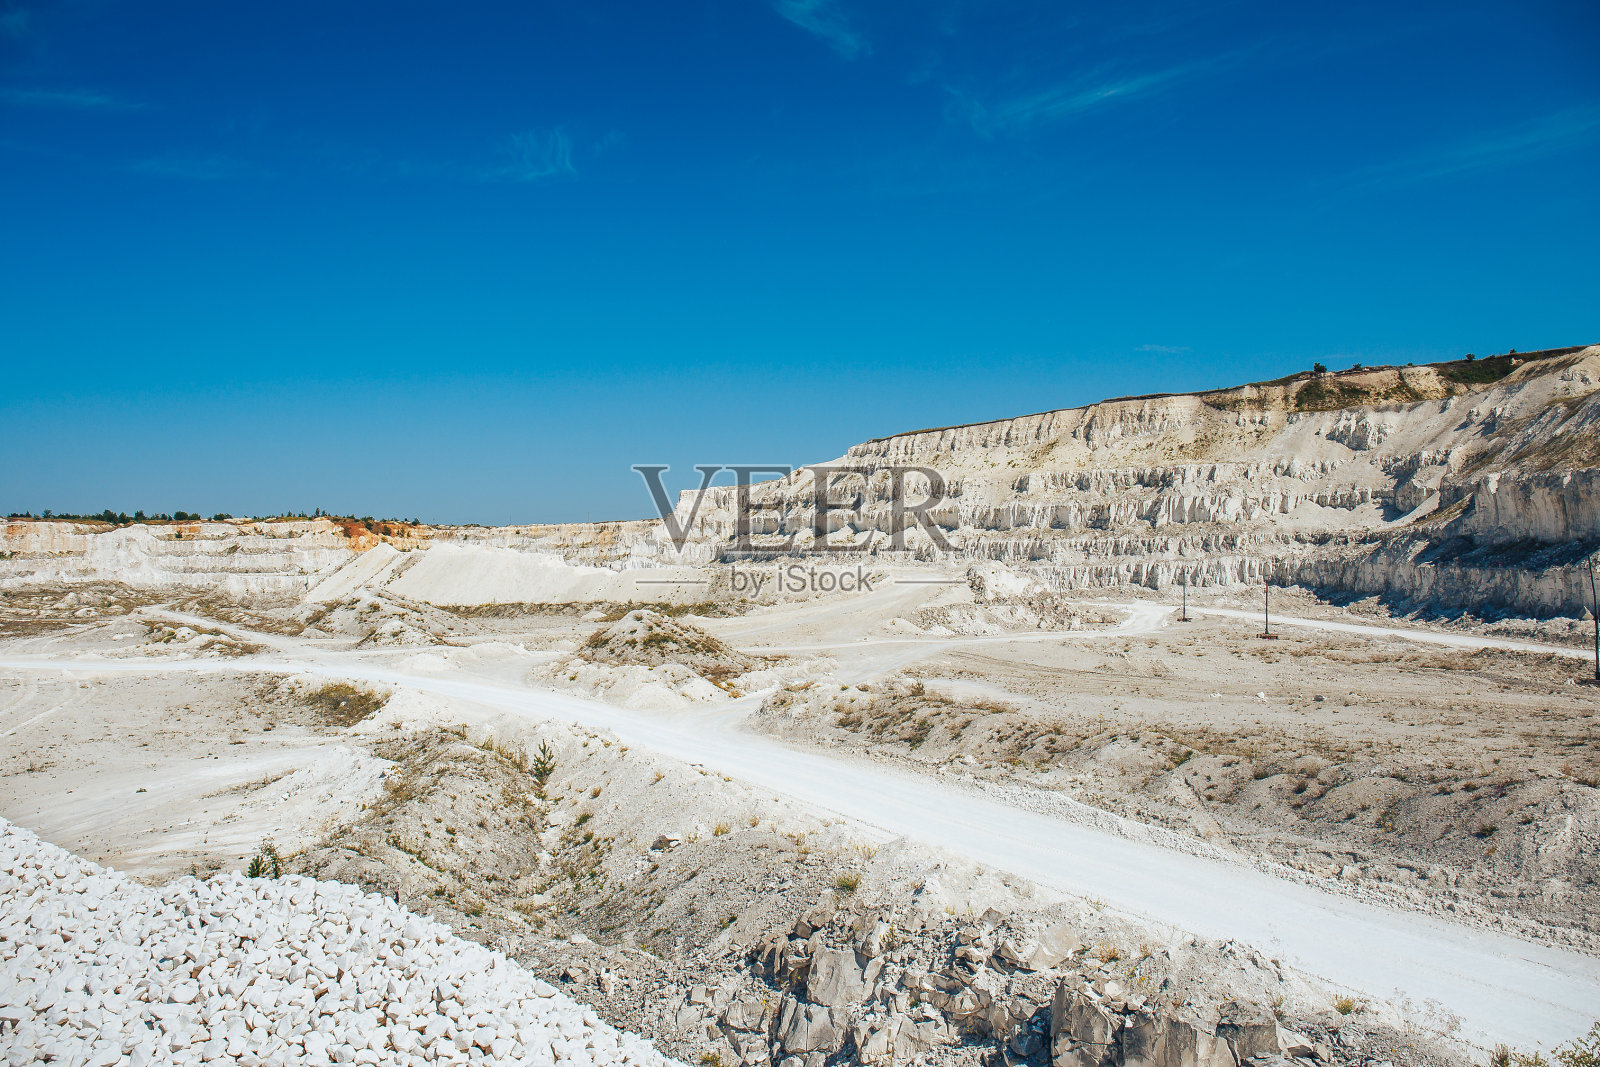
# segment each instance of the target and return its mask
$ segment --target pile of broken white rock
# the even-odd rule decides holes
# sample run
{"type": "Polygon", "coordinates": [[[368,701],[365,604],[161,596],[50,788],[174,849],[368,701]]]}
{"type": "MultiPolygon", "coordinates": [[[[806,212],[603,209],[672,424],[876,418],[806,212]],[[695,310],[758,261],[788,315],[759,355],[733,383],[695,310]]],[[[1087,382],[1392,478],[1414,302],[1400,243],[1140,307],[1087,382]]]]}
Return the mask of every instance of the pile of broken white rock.
{"type": "Polygon", "coordinates": [[[91,864],[0,820],[0,1061],[15,1065],[44,1061],[78,1064],[199,1063],[231,1058],[242,1064],[312,1063],[407,1064],[481,1061],[569,1067],[668,1067],[673,1063],[641,1038],[608,1027],[594,1014],[502,956],[355,887],[297,877],[269,880],[225,874],[204,882],[187,877],[157,890],[91,864]]]}

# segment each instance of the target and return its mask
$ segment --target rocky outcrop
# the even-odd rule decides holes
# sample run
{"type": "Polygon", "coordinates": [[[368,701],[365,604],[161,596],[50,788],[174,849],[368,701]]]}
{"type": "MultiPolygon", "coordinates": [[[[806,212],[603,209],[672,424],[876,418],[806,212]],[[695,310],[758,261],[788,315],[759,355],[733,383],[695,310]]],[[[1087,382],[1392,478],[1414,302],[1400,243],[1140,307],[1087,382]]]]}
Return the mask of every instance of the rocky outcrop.
{"type": "Polygon", "coordinates": [[[847,1008],[862,1004],[871,993],[873,983],[882,967],[882,960],[871,957],[860,959],[853,947],[832,948],[819,946],[812,954],[805,986],[807,996],[814,1003],[830,1007],[847,1008]]]}
{"type": "Polygon", "coordinates": [[[1600,541],[1600,469],[1591,468],[1543,473],[1487,473],[1455,491],[1453,496],[1468,503],[1456,528],[1461,535],[1474,538],[1478,543],[1494,546],[1527,542],[1550,544],[1575,541],[1590,543],[1600,541]]]}
{"type": "Polygon", "coordinates": [[[836,1052],[843,1046],[847,1031],[848,1012],[841,1013],[842,1018],[836,1018],[833,1010],[827,1006],[807,1003],[794,997],[786,997],[783,1001],[774,1041],[781,1051],[790,1056],[818,1053],[829,1055],[836,1052]]]}
{"type": "Polygon", "coordinates": [[[1214,1018],[1201,1020],[1184,1012],[1147,1007],[1144,996],[1130,995],[1116,981],[1094,983],[1068,981],[1058,987],[1051,1009],[1051,1067],[1232,1067],[1259,1056],[1274,1056],[1280,1054],[1279,1027],[1270,1013],[1227,1005],[1214,1018]]]}
{"type": "MultiPolygon", "coordinates": [[[[874,1065],[940,1061],[940,1050],[993,1044],[1007,1060],[1063,1067],[1237,1067],[1249,1059],[1266,1065],[1286,1056],[1306,1067],[1335,1060],[1337,1047],[1282,1028],[1271,1010],[1220,986],[1215,974],[1238,965],[1276,981],[1276,965],[1230,946],[1220,958],[1194,942],[1193,955],[1163,947],[1129,962],[1108,951],[1089,956],[1077,929],[1069,923],[1031,924],[993,909],[953,927],[914,906],[907,910],[878,905],[851,905],[829,891],[786,932],[767,937],[749,952],[750,970],[773,994],[728,988],[690,993],[687,1008],[714,1011],[713,1025],[743,1063],[815,1067],[824,1059],[874,1065]]],[[[689,1027],[702,1016],[690,1010],[689,1027]]]]}
{"type": "Polygon", "coordinates": [[[1591,606],[1586,557],[1594,548],[1593,541],[1498,543],[1480,543],[1468,538],[1416,534],[1325,546],[1299,556],[1287,555],[1261,568],[1260,573],[1279,583],[1300,585],[1334,600],[1377,595],[1399,609],[1480,612],[1499,609],[1533,617],[1582,616],[1591,606]]]}
{"type": "Polygon", "coordinates": [[[1324,432],[1325,439],[1343,444],[1355,451],[1364,451],[1374,449],[1393,432],[1395,419],[1390,418],[1374,417],[1373,413],[1361,410],[1341,413],[1335,424],[1324,432]]]}

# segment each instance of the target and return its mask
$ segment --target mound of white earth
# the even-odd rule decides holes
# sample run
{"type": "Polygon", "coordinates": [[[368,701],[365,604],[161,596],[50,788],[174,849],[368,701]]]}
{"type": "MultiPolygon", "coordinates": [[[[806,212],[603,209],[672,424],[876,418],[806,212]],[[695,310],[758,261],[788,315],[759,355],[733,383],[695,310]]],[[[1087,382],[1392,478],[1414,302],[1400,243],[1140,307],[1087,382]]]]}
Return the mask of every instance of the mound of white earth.
{"type": "Polygon", "coordinates": [[[535,685],[552,687],[633,710],[673,709],[725,702],[733,698],[733,694],[688,667],[675,663],[664,663],[654,667],[634,664],[622,665],[592,662],[581,656],[569,656],[529,671],[529,681],[535,685]]]}
{"type": "Polygon", "coordinates": [[[637,609],[591,635],[579,652],[582,657],[593,662],[620,665],[659,666],[663,664],[680,664],[705,677],[716,679],[742,674],[759,666],[759,661],[735,650],[705,630],[650,609],[637,609]]]}
{"type": "Polygon", "coordinates": [[[0,820],[0,1054],[12,1065],[44,1061],[83,1064],[202,1063],[229,1057],[245,1065],[288,1062],[382,1064],[493,1062],[569,1067],[669,1067],[672,1062],[639,1037],[615,1029],[498,953],[454,936],[446,928],[351,886],[303,878],[249,879],[233,873],[202,882],[188,877],[156,890],[92,864],[0,820]]]}

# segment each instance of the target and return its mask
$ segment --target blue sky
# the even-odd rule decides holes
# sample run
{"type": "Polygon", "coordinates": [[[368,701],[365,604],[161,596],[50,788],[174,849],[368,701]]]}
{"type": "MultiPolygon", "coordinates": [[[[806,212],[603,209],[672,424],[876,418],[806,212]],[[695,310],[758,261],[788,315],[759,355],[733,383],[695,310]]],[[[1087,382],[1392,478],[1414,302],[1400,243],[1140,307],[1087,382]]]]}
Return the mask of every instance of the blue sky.
{"type": "Polygon", "coordinates": [[[484,523],[644,516],[650,502],[630,463],[822,462],[868,436],[1085,403],[1107,396],[1200,388],[1282,375],[1312,363],[1407,362],[1599,340],[1600,7],[1585,2],[1510,4],[1021,3],[1004,0],[698,0],[684,3],[340,4],[0,0],[0,509],[274,511],[299,508],[484,523]]]}

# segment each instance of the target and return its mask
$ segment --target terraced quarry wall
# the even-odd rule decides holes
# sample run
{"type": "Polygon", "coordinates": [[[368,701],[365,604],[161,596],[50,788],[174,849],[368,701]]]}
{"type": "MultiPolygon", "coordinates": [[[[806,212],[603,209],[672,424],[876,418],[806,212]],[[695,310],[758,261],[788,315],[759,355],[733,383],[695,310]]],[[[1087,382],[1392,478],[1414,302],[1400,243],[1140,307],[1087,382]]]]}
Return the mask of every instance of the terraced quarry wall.
{"type": "MultiPolygon", "coordinates": [[[[1130,586],[1219,585],[1270,580],[1302,583],[1335,595],[1381,595],[1448,608],[1497,609],[1535,614],[1580,613],[1588,601],[1586,558],[1600,537],[1600,346],[1484,361],[1313,375],[1204,394],[1141,397],[987,423],[914,432],[862,443],[828,465],[860,473],[831,473],[825,497],[855,506],[853,515],[827,514],[828,543],[868,553],[890,551],[899,532],[908,551],[930,560],[938,553],[931,537],[894,505],[924,493],[921,476],[897,476],[895,466],[932,468],[943,482],[945,499],[927,511],[959,558],[991,558],[1028,566],[1060,589],[1130,586]]],[[[817,474],[805,470],[751,491],[763,510],[756,531],[806,547],[815,540],[817,474]]],[[[737,518],[734,489],[717,488],[681,499],[677,518],[692,525],[696,542],[732,552],[737,518]]]]}

